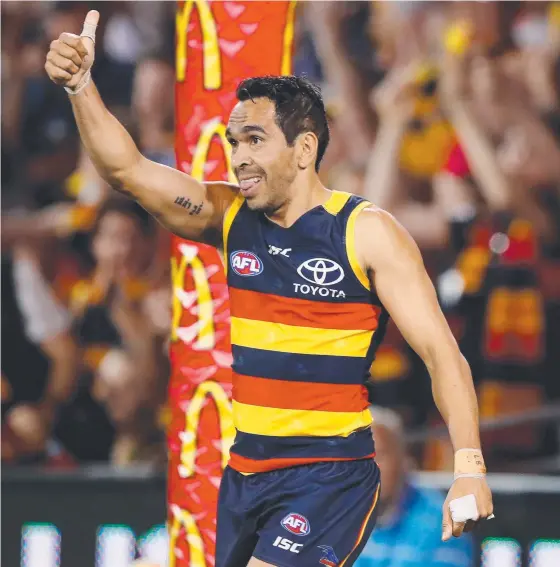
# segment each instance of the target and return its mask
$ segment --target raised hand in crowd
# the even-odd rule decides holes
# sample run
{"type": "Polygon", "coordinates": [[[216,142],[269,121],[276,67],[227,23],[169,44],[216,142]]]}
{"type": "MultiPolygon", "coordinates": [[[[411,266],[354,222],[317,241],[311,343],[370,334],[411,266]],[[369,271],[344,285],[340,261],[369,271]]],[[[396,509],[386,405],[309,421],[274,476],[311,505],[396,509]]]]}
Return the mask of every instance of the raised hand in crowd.
{"type": "Polygon", "coordinates": [[[381,123],[386,122],[405,124],[413,115],[418,87],[417,79],[420,69],[420,63],[416,61],[405,66],[392,69],[378,87],[373,90],[370,96],[370,102],[378,114],[381,123]]]}
{"type": "Polygon", "coordinates": [[[458,56],[449,54],[441,61],[440,99],[447,116],[453,127],[459,142],[468,162],[472,174],[477,182],[488,205],[492,210],[506,210],[510,204],[510,188],[506,178],[500,168],[495,156],[495,152],[488,137],[481,126],[464,96],[464,80],[465,68],[462,60],[458,56]]]}
{"type": "Polygon", "coordinates": [[[402,195],[398,185],[398,158],[402,137],[406,127],[413,114],[415,102],[415,84],[418,68],[418,64],[411,64],[405,67],[392,70],[377,88],[373,90],[370,96],[370,102],[379,116],[379,126],[374,145],[370,153],[366,173],[364,188],[364,196],[379,207],[393,212],[402,195]]]}

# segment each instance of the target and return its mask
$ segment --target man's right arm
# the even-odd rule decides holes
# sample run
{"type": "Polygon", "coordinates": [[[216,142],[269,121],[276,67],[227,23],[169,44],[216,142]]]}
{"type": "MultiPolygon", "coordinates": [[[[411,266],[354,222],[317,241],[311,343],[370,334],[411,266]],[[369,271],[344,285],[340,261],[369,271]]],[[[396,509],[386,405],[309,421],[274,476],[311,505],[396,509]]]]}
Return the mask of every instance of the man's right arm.
{"type": "Polygon", "coordinates": [[[219,228],[225,211],[233,200],[237,191],[235,186],[224,183],[204,184],[177,170],[153,162],[143,157],[128,132],[108,110],[102,100],[94,84],[89,80],[90,72],[95,56],[94,41],[99,15],[98,11],[90,11],[86,18],[81,36],[65,33],[51,43],[45,68],[52,81],[65,87],[70,94],[70,98],[82,141],[99,174],[115,189],[136,200],[168,229],[181,236],[194,239],[203,239],[207,230],[219,228]]]}
{"type": "Polygon", "coordinates": [[[203,238],[206,229],[220,227],[224,212],[235,196],[237,187],[224,183],[204,184],[177,170],[149,160],[142,156],[128,132],[106,108],[94,84],[90,82],[81,92],[70,98],[82,141],[99,174],[116,190],[136,200],[168,229],[180,236],[197,239],[203,238]]]}

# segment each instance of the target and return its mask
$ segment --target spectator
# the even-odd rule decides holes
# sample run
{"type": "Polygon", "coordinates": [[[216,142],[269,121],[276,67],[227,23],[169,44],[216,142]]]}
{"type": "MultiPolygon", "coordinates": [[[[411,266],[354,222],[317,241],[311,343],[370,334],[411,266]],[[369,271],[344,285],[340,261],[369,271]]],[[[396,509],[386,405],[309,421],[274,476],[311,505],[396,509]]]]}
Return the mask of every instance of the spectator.
{"type": "MultiPolygon", "coordinates": [[[[111,199],[110,192],[76,142],[75,123],[65,93],[45,78],[43,64],[48,42],[64,31],[78,31],[92,2],[78,1],[2,5],[2,85],[4,90],[2,132],[4,136],[2,182],[5,207],[2,214],[3,323],[9,324],[11,332],[3,334],[4,355],[2,369],[3,429],[12,462],[52,462],[52,455],[61,448],[76,461],[112,461],[119,464],[163,458],[165,447],[158,414],[160,402],[164,399],[167,370],[166,341],[170,320],[168,236],[160,231],[156,247],[153,226],[143,220],[141,209],[128,203],[121,206],[111,199]]],[[[143,150],[160,152],[171,165],[173,153],[173,32],[173,6],[166,4],[159,19],[141,22],[134,7],[119,1],[103,7],[106,16],[98,34],[98,57],[93,74],[113,112],[134,131],[133,90],[135,103],[146,92],[166,95],[155,103],[158,121],[146,122],[147,112],[139,111],[143,150]],[[163,59],[166,72],[146,89],[145,79],[133,84],[138,60],[147,61],[150,57],[163,59]],[[155,48],[170,39],[166,53],[155,48]]]]}
{"type": "Polygon", "coordinates": [[[55,463],[60,453],[53,444],[47,443],[54,431],[58,411],[72,396],[76,387],[78,372],[78,350],[71,333],[71,321],[67,312],[54,295],[41,273],[35,256],[32,251],[20,245],[15,249],[12,259],[3,254],[2,271],[2,289],[3,323],[9,331],[2,334],[2,379],[9,388],[3,402],[3,431],[6,435],[7,452],[3,452],[3,459],[13,462],[45,461],[55,463]]]}
{"type": "Polygon", "coordinates": [[[138,31],[142,47],[139,63],[136,68],[134,80],[133,109],[138,120],[140,144],[145,154],[151,159],[174,167],[174,128],[173,124],[174,104],[174,90],[172,86],[175,79],[174,59],[175,55],[174,45],[175,21],[174,4],[166,2],[140,2],[132,4],[132,17],[138,31]],[[161,87],[168,84],[170,88],[161,87]]]}
{"type": "Polygon", "coordinates": [[[376,459],[381,470],[382,489],[379,505],[379,515],[376,528],[362,553],[356,562],[356,567],[471,567],[473,563],[473,543],[469,535],[443,543],[441,539],[442,509],[445,497],[437,491],[421,488],[413,484],[410,479],[402,422],[396,413],[391,410],[373,406],[370,409],[375,422],[372,427],[376,448],[376,459]]]}
{"type": "Polygon", "coordinates": [[[91,250],[96,265],[88,278],[76,284],[72,294],[71,308],[73,313],[75,335],[84,352],[85,372],[91,384],[87,391],[90,401],[100,403],[107,413],[109,422],[116,430],[111,450],[113,463],[125,464],[135,457],[145,443],[150,445],[159,402],[163,401],[163,388],[166,369],[160,326],[149,316],[155,309],[147,304],[154,289],[150,278],[149,267],[154,244],[153,240],[154,226],[144,210],[134,203],[118,198],[108,200],[101,208],[93,234],[91,250]]]}

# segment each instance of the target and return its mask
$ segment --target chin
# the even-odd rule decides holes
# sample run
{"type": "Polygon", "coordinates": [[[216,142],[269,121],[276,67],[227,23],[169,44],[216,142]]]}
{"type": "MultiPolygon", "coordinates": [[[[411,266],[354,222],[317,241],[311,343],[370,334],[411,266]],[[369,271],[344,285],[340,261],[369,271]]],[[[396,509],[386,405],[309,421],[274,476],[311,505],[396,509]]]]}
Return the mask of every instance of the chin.
{"type": "Polygon", "coordinates": [[[246,202],[249,209],[255,211],[262,212],[266,212],[269,208],[266,203],[259,201],[258,197],[254,197],[252,198],[246,198],[246,202]]]}

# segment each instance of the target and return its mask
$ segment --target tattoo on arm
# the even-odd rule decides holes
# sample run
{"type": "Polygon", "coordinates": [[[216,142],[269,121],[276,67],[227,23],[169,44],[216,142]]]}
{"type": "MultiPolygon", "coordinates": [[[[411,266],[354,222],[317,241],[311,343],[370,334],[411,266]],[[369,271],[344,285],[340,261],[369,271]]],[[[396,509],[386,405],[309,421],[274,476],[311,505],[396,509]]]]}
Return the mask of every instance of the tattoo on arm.
{"type": "Polygon", "coordinates": [[[187,197],[178,196],[173,203],[189,211],[189,215],[199,215],[203,207],[203,202],[196,205],[187,197]]]}

